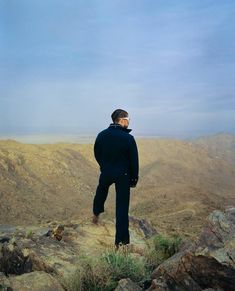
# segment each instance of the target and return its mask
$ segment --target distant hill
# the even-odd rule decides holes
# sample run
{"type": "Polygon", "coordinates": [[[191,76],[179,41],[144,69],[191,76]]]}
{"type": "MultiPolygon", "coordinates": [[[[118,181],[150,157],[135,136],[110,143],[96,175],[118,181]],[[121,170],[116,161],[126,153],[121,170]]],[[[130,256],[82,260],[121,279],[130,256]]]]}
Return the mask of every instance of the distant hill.
{"type": "Polygon", "coordinates": [[[235,166],[235,134],[223,133],[221,133],[210,136],[200,137],[192,141],[196,144],[207,149],[212,155],[216,157],[217,156],[222,158],[229,162],[232,162],[235,166]]]}
{"type": "MultiPolygon", "coordinates": [[[[233,135],[219,135],[190,141],[171,139],[136,139],[139,151],[140,163],[140,178],[137,188],[131,190],[130,214],[142,218],[147,218],[161,231],[177,231],[192,237],[196,236],[199,232],[206,216],[214,209],[222,209],[226,206],[235,204],[235,164],[228,158],[233,155],[233,135]]],[[[93,144],[25,144],[10,140],[0,140],[0,224],[38,224],[51,220],[65,220],[78,219],[82,217],[91,217],[93,200],[99,176],[99,168],[94,158],[93,151],[93,144]]],[[[105,206],[105,211],[102,215],[108,219],[115,218],[115,189],[114,184],[110,187],[110,191],[105,206]]]]}

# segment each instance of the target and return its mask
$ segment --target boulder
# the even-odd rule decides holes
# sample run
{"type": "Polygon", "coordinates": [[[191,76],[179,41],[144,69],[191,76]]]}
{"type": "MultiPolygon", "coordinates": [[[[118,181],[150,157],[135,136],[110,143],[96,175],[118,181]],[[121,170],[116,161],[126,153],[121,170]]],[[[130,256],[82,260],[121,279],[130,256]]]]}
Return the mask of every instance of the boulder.
{"type": "Polygon", "coordinates": [[[9,240],[9,243],[5,241],[0,249],[0,272],[4,272],[7,275],[11,274],[15,274],[19,275],[25,273],[31,272],[32,268],[32,262],[30,258],[28,253],[27,253],[19,247],[16,243],[11,243],[9,240]]]}
{"type": "Polygon", "coordinates": [[[214,211],[208,216],[202,232],[198,239],[193,243],[171,257],[156,268],[151,275],[152,279],[157,279],[154,281],[165,285],[164,289],[154,289],[153,283],[150,290],[190,290],[199,291],[211,288],[217,290],[235,290],[235,208],[230,208],[223,212],[216,210],[214,211]]]}
{"type": "Polygon", "coordinates": [[[115,289],[115,291],[141,291],[142,289],[129,278],[124,278],[126,279],[122,279],[118,282],[118,286],[115,289]]]}
{"type": "Polygon", "coordinates": [[[18,276],[11,276],[9,280],[10,280],[12,289],[14,290],[21,291],[51,291],[64,291],[64,290],[60,284],[53,276],[42,271],[37,271],[29,273],[18,276]]]}
{"type": "Polygon", "coordinates": [[[145,238],[149,238],[153,236],[154,235],[158,234],[158,232],[155,228],[150,222],[145,219],[139,219],[133,216],[129,216],[129,218],[130,224],[131,224],[141,231],[142,231],[143,234],[145,238]]]}

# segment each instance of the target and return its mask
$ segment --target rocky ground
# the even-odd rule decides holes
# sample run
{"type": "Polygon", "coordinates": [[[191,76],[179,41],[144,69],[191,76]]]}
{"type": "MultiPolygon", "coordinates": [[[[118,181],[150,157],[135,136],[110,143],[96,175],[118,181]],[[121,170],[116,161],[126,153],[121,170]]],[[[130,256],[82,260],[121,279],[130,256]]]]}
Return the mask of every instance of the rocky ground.
{"type": "MultiPolygon", "coordinates": [[[[53,222],[40,226],[14,227],[16,226],[0,225],[0,273],[0,287],[7,286],[15,290],[64,290],[60,283],[61,278],[65,277],[74,271],[79,263],[77,255],[82,254],[91,257],[97,256],[103,251],[110,248],[114,248],[115,226],[114,221],[110,221],[100,218],[99,224],[94,224],[91,220],[75,221],[64,225],[59,222],[53,222]]],[[[130,238],[131,242],[130,247],[133,254],[141,255],[146,245],[147,238],[158,232],[145,220],[139,220],[130,216],[130,238]]]]}
{"type": "Polygon", "coordinates": [[[160,265],[156,269],[152,274],[152,286],[151,290],[191,290],[195,291],[206,290],[235,290],[235,208],[228,208],[225,213],[214,210],[208,217],[206,223],[201,234],[195,242],[183,249],[160,265]]]}
{"type": "MultiPolygon", "coordinates": [[[[69,224],[63,225],[58,222],[51,222],[40,227],[15,227],[1,225],[0,230],[0,290],[33,290],[38,291],[65,290],[61,278],[72,272],[78,263],[77,254],[82,253],[88,256],[96,256],[105,249],[114,247],[115,222],[101,219],[97,225],[89,221],[74,221],[69,224]]],[[[142,289],[128,278],[122,278],[115,290],[119,291],[124,290],[129,291],[142,290],[169,291],[178,290],[188,291],[217,290],[235,290],[235,208],[231,207],[224,212],[215,210],[208,216],[202,231],[197,240],[183,245],[180,251],[159,265],[151,274],[151,286],[146,289],[142,289]]],[[[134,254],[141,256],[149,238],[158,232],[148,221],[130,217],[130,234],[131,238],[130,251],[134,254]]]]}

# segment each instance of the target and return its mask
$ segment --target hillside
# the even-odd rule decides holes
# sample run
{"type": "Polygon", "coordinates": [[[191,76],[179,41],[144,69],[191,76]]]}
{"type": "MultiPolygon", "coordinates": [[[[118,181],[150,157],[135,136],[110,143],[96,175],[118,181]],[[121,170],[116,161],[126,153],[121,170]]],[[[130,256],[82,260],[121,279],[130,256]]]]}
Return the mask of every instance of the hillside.
{"type": "Polygon", "coordinates": [[[203,147],[210,151],[213,156],[216,157],[220,157],[227,161],[233,163],[235,166],[235,134],[225,133],[219,133],[214,135],[201,137],[198,138],[193,140],[194,145],[200,145],[198,146],[203,147]]]}
{"type": "Polygon", "coordinates": [[[82,217],[91,204],[92,194],[97,178],[97,170],[94,161],[90,161],[91,153],[85,153],[91,151],[91,146],[87,145],[60,144],[34,145],[18,143],[19,142],[11,141],[0,141],[0,156],[1,206],[1,223],[14,223],[18,222],[24,224],[35,223],[56,218],[70,218],[74,216],[82,217]]]}
{"type": "Polygon", "coordinates": [[[194,143],[177,140],[162,140],[156,140],[140,141],[139,144],[144,160],[142,164],[140,182],[139,186],[134,195],[137,199],[133,199],[132,208],[133,214],[141,218],[146,216],[161,229],[184,232],[185,235],[189,234],[192,235],[198,233],[203,221],[209,212],[215,209],[220,209],[231,204],[234,205],[235,199],[235,167],[222,158],[216,158],[211,154],[210,150],[193,144],[194,143]]]}
{"type": "MultiPolygon", "coordinates": [[[[140,218],[148,218],[158,230],[169,232],[180,232],[187,236],[194,237],[200,230],[206,216],[214,209],[222,209],[227,206],[235,204],[235,166],[221,155],[216,155],[210,146],[201,145],[198,141],[189,141],[170,139],[137,139],[140,161],[140,179],[137,188],[131,190],[130,214],[140,218]]],[[[17,142],[13,140],[0,140],[0,193],[1,197],[0,212],[0,224],[20,224],[25,225],[38,224],[53,220],[67,220],[85,218],[89,220],[92,214],[92,205],[99,175],[99,168],[93,156],[93,144],[68,144],[64,143],[48,144],[26,144],[17,142]]],[[[115,188],[112,184],[105,208],[105,213],[102,214],[103,218],[111,219],[115,218],[115,188]]],[[[225,150],[221,142],[221,151],[225,150]]]]}

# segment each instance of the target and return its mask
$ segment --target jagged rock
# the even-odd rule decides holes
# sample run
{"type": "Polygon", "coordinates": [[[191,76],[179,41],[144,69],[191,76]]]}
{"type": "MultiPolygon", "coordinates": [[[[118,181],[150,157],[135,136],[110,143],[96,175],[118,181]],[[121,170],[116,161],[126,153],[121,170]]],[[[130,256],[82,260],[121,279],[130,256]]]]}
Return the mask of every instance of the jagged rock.
{"type": "MultiPolygon", "coordinates": [[[[202,232],[197,241],[170,258],[157,267],[152,274],[152,279],[155,279],[160,282],[164,282],[170,290],[189,290],[200,291],[209,288],[214,288],[220,290],[235,290],[235,208],[229,208],[223,213],[219,211],[215,210],[208,216],[207,221],[202,232]]],[[[155,291],[160,289],[151,289],[155,291]]]]}
{"type": "Polygon", "coordinates": [[[150,290],[159,291],[170,291],[166,284],[167,283],[156,281],[158,280],[154,279],[153,278],[151,286],[146,290],[148,291],[152,291],[150,290]]]}
{"type": "Polygon", "coordinates": [[[31,272],[32,268],[32,262],[28,254],[27,254],[15,243],[4,243],[0,249],[0,271],[5,273],[6,275],[11,274],[17,274],[19,275],[25,273],[31,272]]]}
{"type": "Polygon", "coordinates": [[[8,237],[4,237],[0,238],[0,243],[3,243],[11,241],[10,240],[10,238],[8,237]]]}
{"type": "Polygon", "coordinates": [[[129,278],[124,278],[126,279],[122,279],[118,282],[118,286],[115,289],[115,291],[141,291],[142,289],[129,278]]]}
{"type": "Polygon", "coordinates": [[[129,220],[132,224],[137,226],[143,233],[145,237],[145,238],[149,238],[154,235],[158,234],[157,230],[145,219],[139,219],[133,216],[129,216],[129,220]]]}
{"type": "Polygon", "coordinates": [[[57,226],[53,229],[48,231],[45,235],[46,236],[47,236],[57,239],[59,241],[61,240],[63,236],[64,226],[65,225],[59,225],[57,226]]]}
{"type": "Polygon", "coordinates": [[[13,290],[22,291],[52,291],[64,291],[64,290],[58,281],[52,276],[42,271],[36,271],[26,274],[25,274],[18,276],[13,276],[9,278],[13,290]]]}

